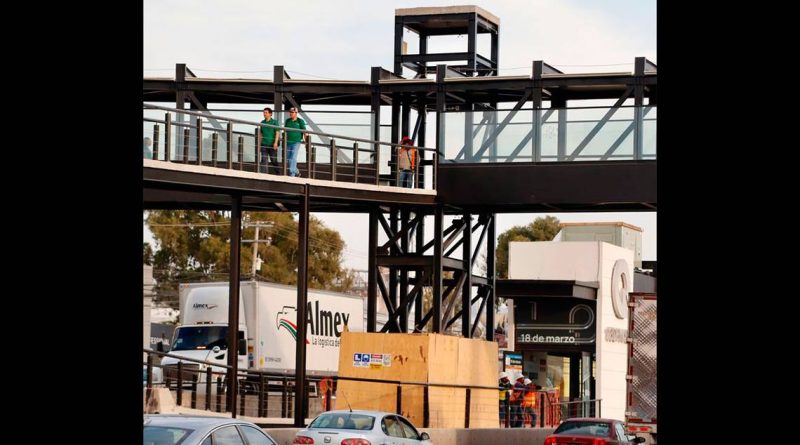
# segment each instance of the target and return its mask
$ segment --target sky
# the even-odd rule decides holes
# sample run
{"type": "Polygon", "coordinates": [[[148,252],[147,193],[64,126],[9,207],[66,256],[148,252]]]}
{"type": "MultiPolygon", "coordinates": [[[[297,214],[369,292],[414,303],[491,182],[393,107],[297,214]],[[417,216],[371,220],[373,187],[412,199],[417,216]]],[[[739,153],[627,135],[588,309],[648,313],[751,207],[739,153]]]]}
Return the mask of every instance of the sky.
{"type": "MultiPolygon", "coordinates": [[[[541,60],[565,72],[633,72],[634,57],[643,56],[657,64],[656,39],[656,0],[534,0],[446,1],[308,0],[293,2],[276,2],[185,0],[145,0],[143,10],[144,77],[174,77],[175,63],[185,63],[199,77],[271,79],[274,65],[283,65],[292,78],[352,80],[369,80],[371,66],[393,68],[394,10],[399,7],[476,5],[500,18],[499,57],[501,75],[530,75],[532,61],[541,60]]],[[[316,214],[328,226],[340,232],[347,245],[344,255],[344,266],[366,270],[368,217],[364,215],[316,214]]],[[[656,212],[629,212],[625,213],[549,213],[564,222],[623,221],[642,228],[642,259],[657,260],[656,212]]],[[[497,235],[515,225],[524,225],[545,214],[502,214],[498,216],[497,235]]],[[[430,41],[429,52],[465,51],[466,36],[430,41]]],[[[488,40],[478,39],[478,53],[489,55],[488,40]]],[[[416,34],[406,35],[410,52],[416,52],[416,34]]],[[[144,241],[154,243],[149,230],[144,226],[144,241]]]]}

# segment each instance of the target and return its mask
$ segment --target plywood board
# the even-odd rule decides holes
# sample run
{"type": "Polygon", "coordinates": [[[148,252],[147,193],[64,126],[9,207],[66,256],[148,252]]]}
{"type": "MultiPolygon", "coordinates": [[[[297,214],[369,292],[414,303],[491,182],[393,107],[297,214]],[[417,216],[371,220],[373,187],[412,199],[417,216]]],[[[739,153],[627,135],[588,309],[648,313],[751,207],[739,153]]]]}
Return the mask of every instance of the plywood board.
{"type": "Polygon", "coordinates": [[[470,415],[470,428],[498,428],[499,399],[497,390],[487,390],[473,389],[471,392],[470,415]]]}
{"type": "Polygon", "coordinates": [[[402,388],[402,397],[401,414],[412,422],[413,425],[418,429],[422,428],[424,419],[424,413],[423,409],[424,405],[424,387],[419,385],[404,385],[402,388]]]}
{"type": "Polygon", "coordinates": [[[479,386],[497,386],[497,363],[498,350],[497,343],[476,339],[469,339],[461,338],[459,341],[459,367],[469,369],[470,373],[469,377],[465,380],[470,383],[464,383],[479,386]]]}
{"type": "MultiPolygon", "coordinates": [[[[438,334],[391,334],[346,332],[342,334],[339,361],[339,376],[394,381],[464,385],[493,386],[497,384],[496,366],[497,354],[497,343],[438,334]],[[369,353],[369,363],[366,367],[355,359],[369,353]],[[380,366],[372,362],[380,356],[380,366]]],[[[395,413],[397,406],[397,384],[393,382],[379,383],[339,380],[336,403],[336,409],[347,409],[347,400],[353,409],[373,409],[395,413]]],[[[429,416],[431,428],[463,428],[465,422],[466,388],[448,388],[432,386],[429,390],[429,416]]],[[[471,389],[470,428],[496,428],[498,423],[498,399],[496,390],[471,389]]],[[[422,385],[402,385],[401,396],[401,413],[420,429],[423,425],[424,390],[422,385]]]]}
{"type": "Polygon", "coordinates": [[[396,394],[396,385],[377,383],[349,381],[345,380],[340,380],[337,385],[335,409],[349,409],[374,410],[391,412],[395,412],[396,394]]]}
{"type": "Polygon", "coordinates": [[[428,336],[416,334],[401,334],[357,333],[347,332],[342,334],[341,341],[338,372],[339,377],[353,377],[411,382],[427,382],[427,376],[428,336]],[[358,358],[366,354],[371,356],[359,365],[358,358]],[[379,364],[373,360],[379,356],[383,358],[383,362],[379,364]]]}
{"type": "Polygon", "coordinates": [[[431,387],[429,390],[429,406],[430,426],[433,428],[464,428],[466,390],[461,388],[453,388],[431,387]]]}
{"type": "Polygon", "coordinates": [[[438,383],[455,384],[457,379],[458,351],[459,337],[437,334],[430,334],[428,378],[429,383],[438,383]]]}

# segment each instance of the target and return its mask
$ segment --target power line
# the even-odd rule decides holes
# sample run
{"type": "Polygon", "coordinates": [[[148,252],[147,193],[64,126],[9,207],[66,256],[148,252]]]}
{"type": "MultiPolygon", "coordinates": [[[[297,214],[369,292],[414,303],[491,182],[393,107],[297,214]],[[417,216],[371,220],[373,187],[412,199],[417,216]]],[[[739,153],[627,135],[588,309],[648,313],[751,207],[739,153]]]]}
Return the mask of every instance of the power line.
{"type": "Polygon", "coordinates": [[[222,226],[229,226],[231,222],[200,222],[196,223],[189,222],[185,223],[175,223],[171,224],[167,223],[148,223],[149,227],[197,227],[222,226]]]}
{"type": "MultiPolygon", "coordinates": [[[[192,71],[204,71],[208,72],[231,73],[272,73],[274,70],[220,70],[200,68],[192,67],[192,71]]],[[[144,69],[144,71],[173,71],[175,68],[158,68],[156,69],[144,69]]]]}
{"type": "MultiPolygon", "coordinates": [[[[158,223],[148,224],[149,227],[216,227],[229,226],[231,222],[187,222],[185,223],[158,223]]],[[[275,227],[265,229],[269,231],[279,230],[276,235],[282,236],[288,240],[298,241],[296,228],[287,223],[274,221],[275,227]]],[[[309,235],[309,244],[316,247],[327,247],[333,249],[340,247],[335,243],[316,236],[309,235]]],[[[347,243],[343,240],[342,254],[353,257],[368,258],[367,252],[357,250],[347,247],[347,243]]]]}
{"type": "Polygon", "coordinates": [[[331,80],[337,80],[337,79],[326,77],[316,75],[312,74],[295,71],[293,71],[285,70],[289,73],[299,74],[313,77],[322,79],[331,80]]]}
{"type": "Polygon", "coordinates": [[[628,62],[628,63],[606,64],[594,64],[578,65],[562,64],[558,64],[554,63],[550,65],[556,65],[560,67],[593,67],[616,66],[622,66],[631,65],[634,63],[632,62],[628,62]]]}

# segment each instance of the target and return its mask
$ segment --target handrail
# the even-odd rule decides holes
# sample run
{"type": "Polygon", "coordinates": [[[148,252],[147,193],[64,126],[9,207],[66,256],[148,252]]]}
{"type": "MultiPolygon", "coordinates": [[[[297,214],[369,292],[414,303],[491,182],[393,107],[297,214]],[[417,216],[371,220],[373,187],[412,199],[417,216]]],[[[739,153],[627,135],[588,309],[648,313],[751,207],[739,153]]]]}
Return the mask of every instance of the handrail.
{"type": "MultiPolygon", "coordinates": [[[[279,129],[285,131],[298,132],[299,130],[282,126],[278,126],[234,118],[225,117],[220,115],[208,114],[155,105],[153,104],[143,103],[143,107],[147,109],[155,109],[206,118],[210,117],[231,122],[239,123],[248,125],[279,129]]],[[[335,134],[331,133],[317,132],[309,130],[302,130],[303,133],[340,139],[344,139],[353,141],[364,142],[370,144],[386,145],[392,147],[398,147],[403,144],[397,143],[385,142],[349,136],[335,134]]],[[[415,149],[436,152],[435,148],[420,147],[414,146],[415,149]]],[[[360,151],[371,152],[375,149],[370,150],[365,148],[360,151]]]]}
{"type": "MultiPolygon", "coordinates": [[[[178,127],[185,127],[191,129],[197,129],[196,125],[191,123],[171,122],[170,125],[178,127]]],[[[148,122],[161,124],[165,123],[165,120],[161,119],[147,118],[143,118],[143,122],[148,122]]],[[[254,135],[248,132],[238,131],[234,131],[231,133],[243,136],[251,137],[254,135]]],[[[213,127],[203,126],[201,130],[216,131],[222,131],[213,127]]]]}

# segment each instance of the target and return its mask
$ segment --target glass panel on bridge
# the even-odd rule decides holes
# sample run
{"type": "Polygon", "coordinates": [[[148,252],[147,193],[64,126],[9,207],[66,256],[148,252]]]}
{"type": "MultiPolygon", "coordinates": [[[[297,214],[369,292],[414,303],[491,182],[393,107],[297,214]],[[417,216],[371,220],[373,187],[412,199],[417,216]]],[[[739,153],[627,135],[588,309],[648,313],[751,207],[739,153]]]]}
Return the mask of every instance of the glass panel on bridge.
{"type": "Polygon", "coordinates": [[[560,162],[626,160],[636,159],[635,135],[638,128],[641,132],[641,159],[656,159],[656,106],[637,107],[627,106],[623,107],[596,107],[535,110],[529,107],[517,110],[450,112],[445,113],[445,162],[483,163],[500,162],[560,162]],[[637,123],[637,113],[641,114],[641,122],[637,123]]]}

